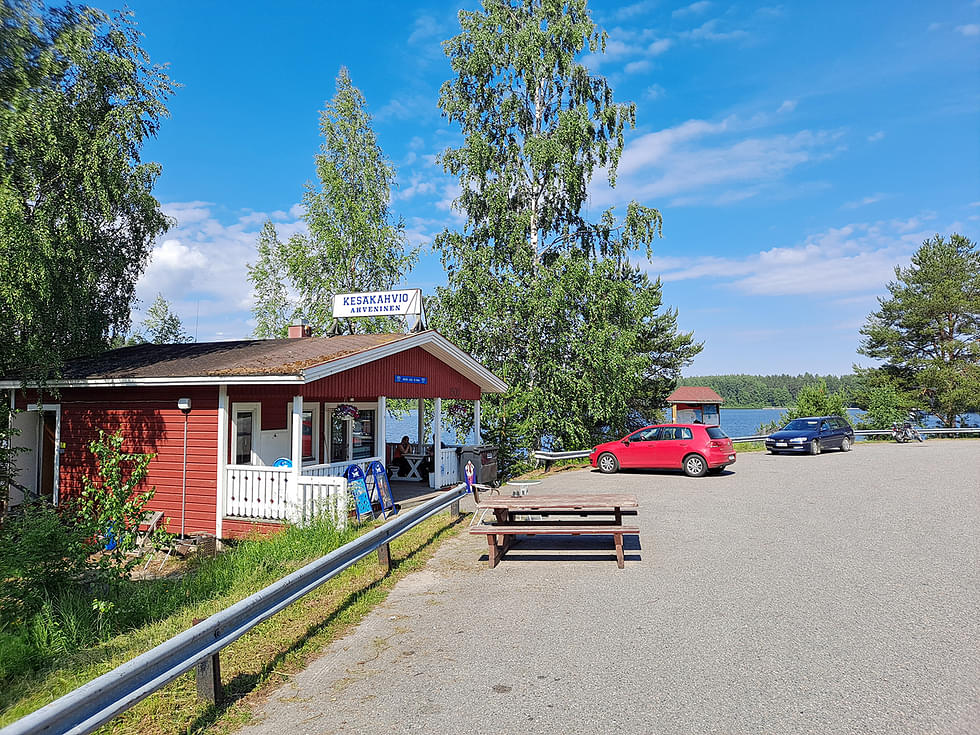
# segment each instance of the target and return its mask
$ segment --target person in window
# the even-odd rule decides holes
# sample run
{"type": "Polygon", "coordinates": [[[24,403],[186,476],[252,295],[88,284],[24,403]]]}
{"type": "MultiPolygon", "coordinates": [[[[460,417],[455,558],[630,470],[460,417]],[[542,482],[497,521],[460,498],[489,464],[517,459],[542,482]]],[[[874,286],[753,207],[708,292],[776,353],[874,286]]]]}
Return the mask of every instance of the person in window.
{"type": "Polygon", "coordinates": [[[409,441],[409,437],[405,435],[394,449],[393,456],[393,463],[397,468],[399,477],[405,477],[409,474],[410,468],[409,463],[404,455],[411,452],[411,447],[409,441]]]}

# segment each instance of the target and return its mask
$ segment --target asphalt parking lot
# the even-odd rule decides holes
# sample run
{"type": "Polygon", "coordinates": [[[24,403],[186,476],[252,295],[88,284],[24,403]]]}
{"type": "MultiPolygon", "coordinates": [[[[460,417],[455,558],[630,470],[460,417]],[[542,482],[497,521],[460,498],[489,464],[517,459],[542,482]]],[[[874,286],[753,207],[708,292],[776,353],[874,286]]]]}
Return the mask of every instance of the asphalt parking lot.
{"type": "Polygon", "coordinates": [[[407,577],[361,625],[269,698],[243,733],[820,733],[980,733],[980,441],[929,441],[923,444],[858,446],[852,452],[802,456],[741,455],[729,473],[696,479],[673,473],[635,472],[608,476],[589,471],[562,472],[531,490],[536,493],[588,490],[635,493],[639,501],[640,543],[627,546],[626,569],[616,569],[611,540],[592,537],[525,539],[509,552],[496,569],[487,570],[485,538],[464,533],[444,545],[424,571],[407,577]]]}

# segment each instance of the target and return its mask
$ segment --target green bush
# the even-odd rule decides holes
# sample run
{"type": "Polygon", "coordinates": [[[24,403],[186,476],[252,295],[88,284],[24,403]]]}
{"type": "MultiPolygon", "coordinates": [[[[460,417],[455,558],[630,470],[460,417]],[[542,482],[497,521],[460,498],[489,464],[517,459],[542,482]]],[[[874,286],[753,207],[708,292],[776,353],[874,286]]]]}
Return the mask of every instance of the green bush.
{"type": "Polygon", "coordinates": [[[46,599],[54,597],[77,582],[85,573],[90,550],[85,529],[74,524],[74,514],[70,508],[57,508],[43,502],[26,504],[22,511],[8,518],[0,528],[0,617],[6,624],[15,624],[26,620],[38,611],[46,599]]]}
{"type": "Polygon", "coordinates": [[[828,394],[825,381],[802,386],[798,393],[796,401],[788,410],[777,419],[767,424],[761,425],[758,430],[758,434],[769,434],[779,430],[789,422],[797,418],[816,416],[834,415],[843,417],[850,422],[851,419],[847,412],[847,401],[843,392],[828,394]]]}

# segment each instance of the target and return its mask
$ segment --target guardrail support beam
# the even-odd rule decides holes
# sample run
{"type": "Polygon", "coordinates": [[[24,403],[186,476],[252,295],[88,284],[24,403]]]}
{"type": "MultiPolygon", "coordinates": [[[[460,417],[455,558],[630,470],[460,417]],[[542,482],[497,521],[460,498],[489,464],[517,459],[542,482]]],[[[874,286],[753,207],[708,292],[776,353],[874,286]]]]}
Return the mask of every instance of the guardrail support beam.
{"type": "Polygon", "coordinates": [[[377,551],[379,563],[386,574],[391,570],[390,544],[386,543],[378,547],[377,551]]]}
{"type": "MultiPolygon", "coordinates": [[[[195,667],[196,679],[196,686],[198,698],[216,705],[221,704],[222,694],[219,653],[215,652],[214,654],[198,662],[195,667]]],[[[192,624],[196,625],[204,619],[194,619],[192,624]]]]}
{"type": "Polygon", "coordinates": [[[456,520],[461,516],[459,500],[458,500],[449,505],[449,514],[452,520],[456,520]]]}

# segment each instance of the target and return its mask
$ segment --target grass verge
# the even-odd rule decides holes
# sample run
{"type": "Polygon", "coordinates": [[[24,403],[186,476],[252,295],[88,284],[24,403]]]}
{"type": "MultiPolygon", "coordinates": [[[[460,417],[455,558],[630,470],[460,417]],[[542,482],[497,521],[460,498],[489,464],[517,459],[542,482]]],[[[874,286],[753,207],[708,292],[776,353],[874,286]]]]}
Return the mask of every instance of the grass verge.
{"type": "MultiPolygon", "coordinates": [[[[455,534],[464,526],[446,514],[438,514],[391,542],[392,569],[386,576],[372,554],[260,625],[221,652],[221,669],[225,700],[219,707],[197,701],[193,669],[100,729],[103,733],[154,735],[231,731],[249,721],[252,703],[301,668],[327,644],[360,620],[383,599],[399,579],[423,567],[444,539],[455,534]]],[[[248,573],[221,595],[185,607],[173,615],[114,638],[99,646],[74,653],[46,672],[9,683],[0,696],[0,726],[6,725],[190,627],[194,618],[205,618],[269,584],[268,570],[276,566],[276,579],[319,556],[303,543],[302,529],[290,529],[288,543],[274,545],[273,560],[257,551],[265,541],[248,542],[249,553],[234,562],[248,573]]]]}

